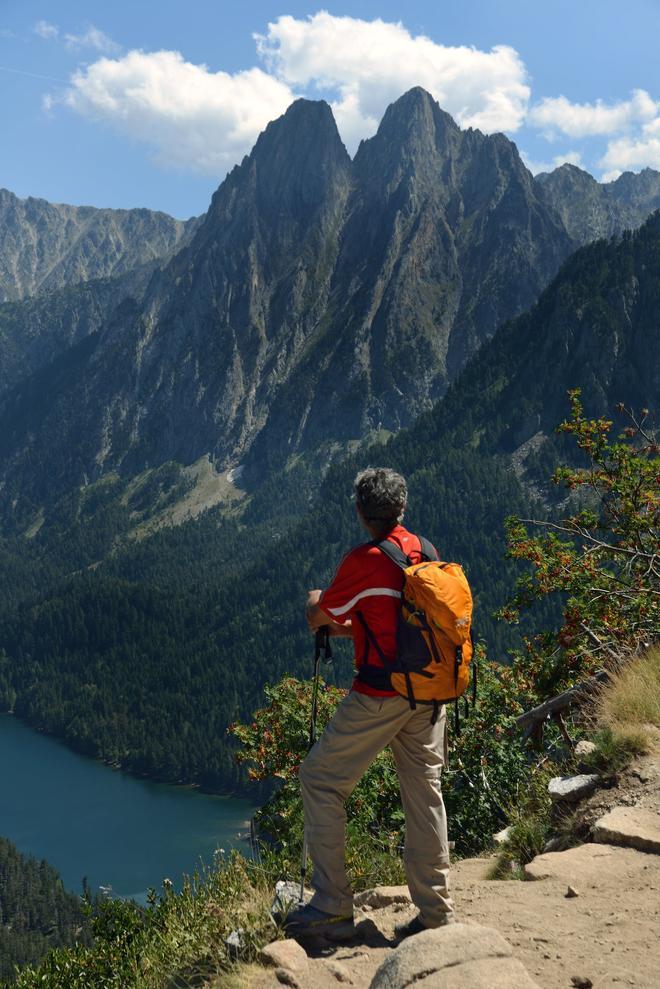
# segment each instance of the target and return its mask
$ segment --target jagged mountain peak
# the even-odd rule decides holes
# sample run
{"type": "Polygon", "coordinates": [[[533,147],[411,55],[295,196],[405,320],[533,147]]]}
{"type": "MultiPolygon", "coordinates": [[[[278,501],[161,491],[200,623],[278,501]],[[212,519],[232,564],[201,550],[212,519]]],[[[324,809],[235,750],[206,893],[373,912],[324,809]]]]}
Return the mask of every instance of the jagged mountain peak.
{"type": "Polygon", "coordinates": [[[20,198],[7,189],[0,189],[0,302],[17,300],[81,283],[97,278],[123,276],[133,268],[167,258],[190,239],[199,224],[198,219],[179,221],[163,213],[143,209],[115,209],[52,203],[37,197],[20,198]]]}
{"type": "Polygon", "coordinates": [[[587,171],[572,163],[566,162],[551,171],[538,173],[535,177],[535,182],[542,187],[555,187],[567,190],[571,188],[591,189],[599,184],[595,178],[587,171]]]}
{"type": "Polygon", "coordinates": [[[638,173],[633,173],[629,171],[623,172],[610,186],[613,193],[628,204],[635,204],[646,201],[649,197],[653,197],[655,206],[660,205],[660,172],[647,167],[643,169],[638,173]]]}
{"type": "Polygon", "coordinates": [[[445,183],[447,170],[452,171],[455,159],[460,155],[463,133],[450,115],[443,111],[430,94],[420,87],[414,87],[388,107],[374,136],[361,142],[354,160],[355,171],[363,183],[369,182],[369,177],[377,176],[383,180],[382,190],[387,198],[403,181],[406,186],[425,190],[425,194],[432,194],[434,185],[445,183]]]}
{"type": "Polygon", "coordinates": [[[409,90],[387,107],[378,130],[386,132],[393,126],[400,128],[402,124],[415,129],[427,127],[435,131],[447,128],[457,132],[461,130],[450,114],[443,110],[430,93],[418,85],[409,90]]]}
{"type": "Polygon", "coordinates": [[[237,195],[245,196],[250,189],[258,209],[269,215],[286,212],[303,217],[308,209],[324,199],[337,174],[350,169],[350,157],[341,140],[331,108],[325,101],[298,99],[291,104],[283,115],[269,123],[258,139],[250,154],[230,173],[214,195],[209,215],[225,214],[228,201],[233,201],[237,195]]]}
{"type": "Polygon", "coordinates": [[[283,115],[269,123],[258,139],[249,159],[256,159],[279,152],[284,148],[291,155],[299,156],[314,150],[319,157],[330,152],[343,158],[348,156],[340,137],[331,108],[324,100],[316,101],[300,98],[291,103],[283,115]]]}
{"type": "Polygon", "coordinates": [[[443,111],[435,99],[421,87],[415,87],[388,106],[382,119],[375,136],[368,141],[362,142],[361,149],[374,143],[383,144],[390,144],[394,147],[407,148],[422,153],[442,148],[449,137],[460,138],[461,132],[460,128],[449,114],[443,111]]]}
{"type": "MultiPolygon", "coordinates": [[[[621,230],[621,217],[641,215],[641,204],[620,209],[569,186],[565,194],[554,176],[537,183],[523,165],[514,144],[503,135],[461,130],[428,93],[416,86],[389,108],[376,135],[363,143],[352,163],[342,143],[329,105],[321,101],[297,100],[262,133],[251,153],[225,178],[195,239],[155,276],[140,303],[104,322],[87,349],[76,352],[65,380],[54,371],[46,398],[40,379],[7,400],[5,419],[14,423],[0,467],[7,497],[20,489],[20,470],[57,449],[60,489],[111,469],[135,471],[171,458],[187,463],[209,453],[217,465],[245,464],[247,473],[263,474],[298,453],[358,439],[371,429],[397,430],[439,398],[467,360],[501,323],[531,306],[580,236],[591,239],[603,229],[621,230]],[[68,450],[74,450],[81,472],[72,479],[68,450]]],[[[562,174],[582,180],[587,174],[569,167],[562,174]]],[[[50,499],[51,477],[47,495],[35,482],[33,495],[50,499]]],[[[591,180],[599,197],[604,186],[591,180]]]]}

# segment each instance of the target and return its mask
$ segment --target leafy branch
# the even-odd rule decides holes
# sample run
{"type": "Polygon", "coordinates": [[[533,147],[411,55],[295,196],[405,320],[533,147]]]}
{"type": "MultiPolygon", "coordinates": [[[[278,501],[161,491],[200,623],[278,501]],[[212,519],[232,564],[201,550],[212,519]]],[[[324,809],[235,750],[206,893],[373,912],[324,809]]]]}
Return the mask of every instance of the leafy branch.
{"type": "Polygon", "coordinates": [[[646,409],[638,415],[621,403],[616,410],[625,416],[628,424],[618,436],[612,439],[613,422],[604,418],[592,419],[585,417],[578,390],[569,392],[572,416],[558,427],[558,432],[571,436],[588,461],[585,467],[560,466],[553,474],[553,481],[579,493],[577,511],[561,520],[510,518],[507,523],[508,556],[526,562],[532,568],[518,580],[514,597],[499,614],[509,622],[517,622],[521,610],[550,595],[561,594],[565,602],[561,627],[556,632],[543,634],[528,642],[528,660],[549,689],[567,685],[576,675],[591,674],[605,659],[618,660],[627,652],[647,645],[660,634],[660,449],[646,409]]]}

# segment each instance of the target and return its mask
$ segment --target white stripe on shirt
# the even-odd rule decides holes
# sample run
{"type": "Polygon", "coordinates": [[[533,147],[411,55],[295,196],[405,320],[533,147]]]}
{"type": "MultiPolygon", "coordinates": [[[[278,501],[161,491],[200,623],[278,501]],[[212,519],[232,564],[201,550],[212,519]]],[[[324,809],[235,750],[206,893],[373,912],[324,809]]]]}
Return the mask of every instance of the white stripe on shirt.
{"type": "Polygon", "coordinates": [[[327,611],[334,616],[338,617],[350,611],[359,600],[366,597],[377,596],[388,596],[397,598],[401,598],[401,591],[390,588],[380,587],[365,589],[356,595],[345,605],[335,608],[328,608],[327,611]]]}

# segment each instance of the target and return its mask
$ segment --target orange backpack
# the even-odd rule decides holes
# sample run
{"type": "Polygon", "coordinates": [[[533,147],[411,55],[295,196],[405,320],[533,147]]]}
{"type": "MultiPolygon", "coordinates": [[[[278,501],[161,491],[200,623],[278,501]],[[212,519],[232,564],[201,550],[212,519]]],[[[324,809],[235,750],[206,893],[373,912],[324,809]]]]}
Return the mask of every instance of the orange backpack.
{"type": "MultiPolygon", "coordinates": [[[[420,537],[423,562],[411,565],[409,559],[398,546],[387,540],[373,544],[403,570],[404,579],[397,628],[397,655],[394,661],[386,658],[360,611],[356,613],[372,646],[381,660],[389,687],[408,699],[413,710],[419,703],[433,705],[432,721],[437,720],[440,705],[455,701],[456,725],[458,730],[458,700],[466,691],[470,678],[469,670],[474,651],[472,632],[473,601],[468,583],[460,564],[440,562],[431,543],[420,537]]],[[[375,686],[383,685],[383,670],[368,662],[360,667],[358,678],[375,686]]],[[[476,668],[473,663],[473,703],[476,698],[476,668]]]]}

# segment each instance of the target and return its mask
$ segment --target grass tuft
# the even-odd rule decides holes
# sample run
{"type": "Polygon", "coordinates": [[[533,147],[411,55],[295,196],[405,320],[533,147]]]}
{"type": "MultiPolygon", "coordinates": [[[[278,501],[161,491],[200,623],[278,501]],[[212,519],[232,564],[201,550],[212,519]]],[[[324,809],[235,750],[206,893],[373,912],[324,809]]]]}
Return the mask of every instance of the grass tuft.
{"type": "Polygon", "coordinates": [[[648,753],[653,747],[654,728],[660,728],[660,645],[655,645],[641,657],[630,660],[616,670],[597,698],[594,713],[597,730],[593,740],[597,747],[595,752],[584,761],[598,772],[619,772],[636,757],[648,753]]]}
{"type": "Polygon", "coordinates": [[[584,763],[595,771],[603,773],[617,773],[628,765],[635,757],[649,752],[651,746],[648,733],[642,726],[614,724],[603,728],[595,734],[593,740],[596,746],[596,750],[584,759],[584,763]]]}
{"type": "Polygon", "coordinates": [[[498,851],[494,861],[487,874],[487,879],[525,879],[523,867],[543,851],[551,831],[551,801],[547,790],[548,776],[546,772],[541,771],[532,776],[523,799],[519,804],[511,808],[509,817],[511,821],[508,838],[498,851]]]}
{"type": "Polygon", "coordinates": [[[626,727],[638,728],[645,725],[653,725],[660,728],[660,644],[651,647],[641,658],[635,658],[618,669],[600,695],[596,707],[597,720],[601,727],[616,730],[626,727]]]}

